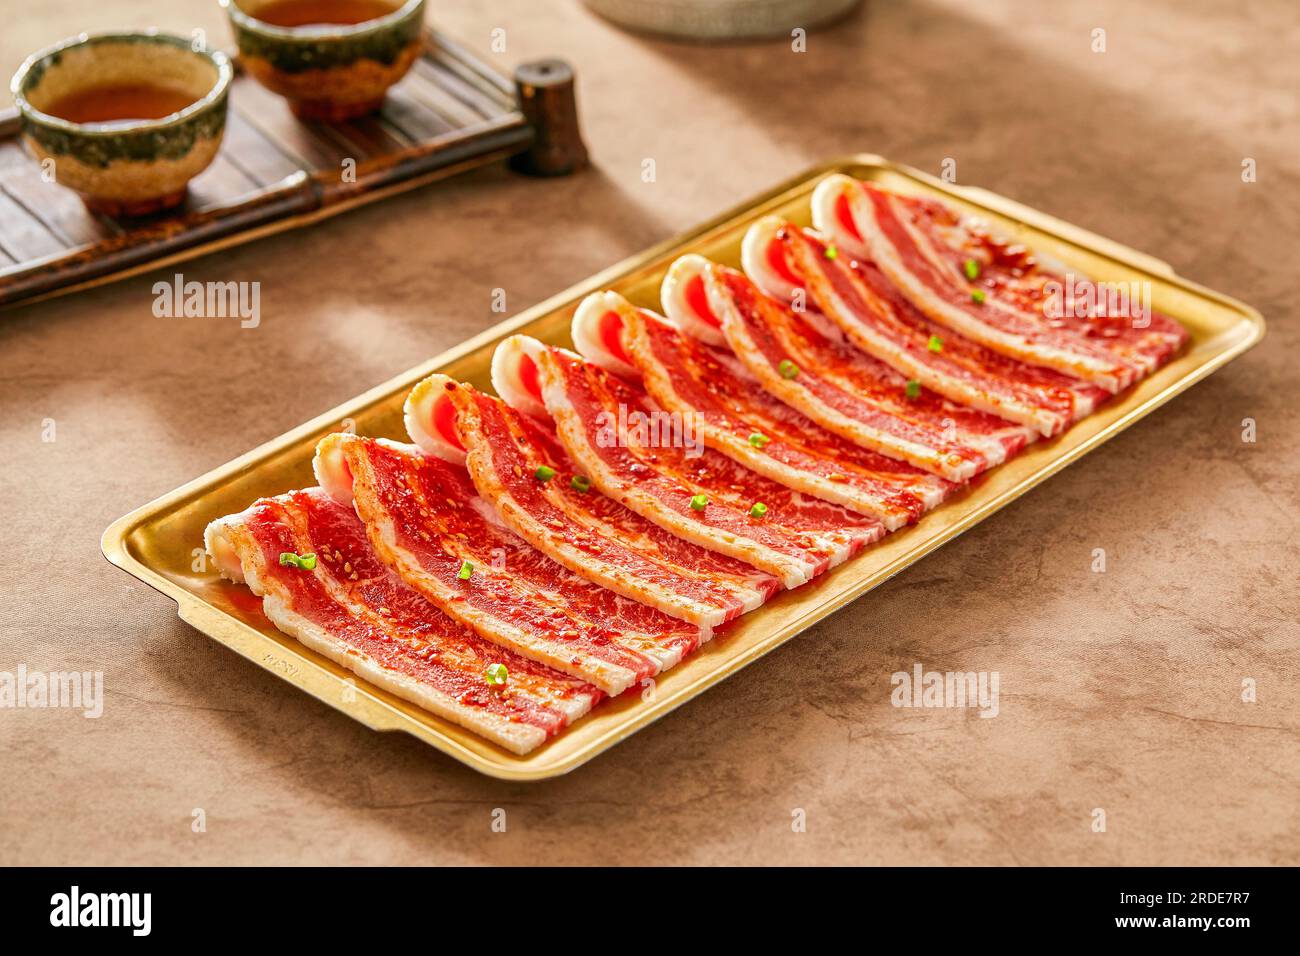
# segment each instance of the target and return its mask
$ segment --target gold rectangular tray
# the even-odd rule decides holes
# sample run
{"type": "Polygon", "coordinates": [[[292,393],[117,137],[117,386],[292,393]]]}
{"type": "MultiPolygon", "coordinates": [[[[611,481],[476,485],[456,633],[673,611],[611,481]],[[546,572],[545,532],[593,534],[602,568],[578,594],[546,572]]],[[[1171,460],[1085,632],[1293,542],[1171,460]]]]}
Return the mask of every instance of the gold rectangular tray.
{"type": "Polygon", "coordinates": [[[857,155],[820,165],[693,230],[636,255],[117,520],[103,533],[102,548],[109,560],[176,601],[180,617],[210,637],[375,730],[403,730],[489,776],[534,781],[569,772],[724,679],[899,572],[1112,437],[1258,342],[1265,329],[1260,313],[1242,303],[1178,277],[1168,264],[980,189],[949,184],[873,155],[857,155]],[[690,251],[738,266],[740,241],[749,224],[770,212],[807,224],[809,196],[818,179],[838,171],[903,191],[936,194],[984,216],[1039,251],[1050,254],[1096,279],[1150,281],[1154,308],[1178,319],[1191,331],[1191,347],[1176,360],[1055,440],[1040,442],[908,528],[891,535],[852,561],[750,614],[677,667],[659,677],[651,701],[634,692],[606,702],[554,740],[525,757],[512,755],[475,735],[372,686],[274,629],[248,590],[195,567],[205,525],[214,518],[242,510],[256,498],[313,484],[310,463],[317,440],[350,421],[359,434],[405,438],[400,411],[409,387],[436,370],[488,389],[492,349],[505,336],[522,331],[548,342],[568,345],[568,325],[576,304],[591,291],[611,287],[643,306],[658,308],[658,286],[671,261],[690,251]]]}

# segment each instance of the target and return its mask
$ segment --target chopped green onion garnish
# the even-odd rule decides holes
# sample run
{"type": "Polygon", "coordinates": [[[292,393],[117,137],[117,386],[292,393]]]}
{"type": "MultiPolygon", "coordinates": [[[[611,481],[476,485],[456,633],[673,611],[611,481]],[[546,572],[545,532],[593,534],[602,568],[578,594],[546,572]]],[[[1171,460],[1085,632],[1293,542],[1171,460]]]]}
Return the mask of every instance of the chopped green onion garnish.
{"type": "Polygon", "coordinates": [[[979,277],[981,270],[979,262],[974,259],[967,259],[964,264],[963,268],[966,275],[970,280],[974,280],[979,277]]]}
{"type": "Polygon", "coordinates": [[[300,556],[293,552],[282,552],[279,557],[279,563],[283,566],[294,566],[306,570],[313,570],[316,566],[317,562],[317,558],[315,554],[311,553],[300,556]]]}
{"type": "Polygon", "coordinates": [[[936,353],[942,351],[943,345],[943,341],[938,335],[930,335],[927,346],[930,351],[936,353]]]}
{"type": "Polygon", "coordinates": [[[457,575],[460,580],[469,580],[473,572],[473,566],[471,562],[467,561],[463,561],[457,575]]]}
{"type": "Polygon", "coordinates": [[[495,663],[488,666],[484,675],[485,682],[491,685],[504,685],[508,678],[508,668],[503,664],[499,663],[495,663]]]}
{"type": "Polygon", "coordinates": [[[590,479],[584,476],[572,476],[570,483],[571,488],[581,493],[586,493],[591,487],[590,479]]]}
{"type": "Polygon", "coordinates": [[[758,502],[753,505],[749,512],[750,516],[757,518],[761,517],[766,514],[768,508],[764,503],[758,502]]]}
{"type": "Polygon", "coordinates": [[[971,293],[971,298],[975,303],[980,304],[984,303],[986,298],[986,293],[981,289],[974,289],[971,293]]]}
{"type": "Polygon", "coordinates": [[[906,394],[908,398],[915,399],[919,397],[921,389],[920,381],[914,380],[908,380],[906,384],[906,394]]]}
{"type": "Polygon", "coordinates": [[[703,511],[709,502],[707,496],[699,494],[692,497],[690,501],[690,507],[694,510],[703,511]]]}
{"type": "Polygon", "coordinates": [[[756,448],[761,448],[771,440],[767,436],[760,432],[754,432],[748,436],[749,443],[756,448]]]}
{"type": "Polygon", "coordinates": [[[800,371],[799,367],[792,361],[788,359],[783,359],[778,366],[778,372],[783,378],[792,379],[796,377],[800,371]]]}
{"type": "Polygon", "coordinates": [[[838,255],[838,251],[835,245],[831,244],[825,248],[824,253],[825,258],[829,260],[835,260],[838,255]]]}
{"type": "Polygon", "coordinates": [[[542,465],[537,468],[534,474],[535,479],[545,482],[552,478],[557,473],[554,469],[546,465],[542,465]]]}

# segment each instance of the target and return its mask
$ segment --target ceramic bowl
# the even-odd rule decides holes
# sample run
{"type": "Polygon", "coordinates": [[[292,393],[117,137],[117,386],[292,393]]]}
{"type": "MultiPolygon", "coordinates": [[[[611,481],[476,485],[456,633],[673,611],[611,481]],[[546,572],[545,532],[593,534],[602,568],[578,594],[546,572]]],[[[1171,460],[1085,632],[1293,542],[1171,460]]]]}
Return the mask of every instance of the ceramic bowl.
{"type": "Polygon", "coordinates": [[[403,77],[420,54],[425,0],[382,0],[390,12],[377,18],[354,24],[292,26],[278,26],[256,18],[278,0],[219,0],[228,14],[237,43],[242,67],[267,88],[285,97],[298,118],[340,122],[379,110],[387,89],[403,77]]]}
{"type": "Polygon", "coordinates": [[[188,182],[212,162],[222,141],[232,67],[223,53],[194,50],[190,40],[148,30],[73,36],[28,58],[12,79],[11,89],[20,114],[23,139],[35,158],[53,170],[55,181],[77,191],[92,210],[116,216],[144,215],[175,207],[183,201],[188,182]],[[188,105],[160,118],[109,122],[74,122],[44,111],[53,105],[91,89],[143,85],[166,88],[188,105]]]}

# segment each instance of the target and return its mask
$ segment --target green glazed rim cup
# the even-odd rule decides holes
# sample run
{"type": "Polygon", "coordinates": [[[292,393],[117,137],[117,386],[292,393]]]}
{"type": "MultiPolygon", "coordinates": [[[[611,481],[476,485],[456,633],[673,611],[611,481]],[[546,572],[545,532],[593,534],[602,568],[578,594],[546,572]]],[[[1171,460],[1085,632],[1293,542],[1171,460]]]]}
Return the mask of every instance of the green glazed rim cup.
{"type": "Polygon", "coordinates": [[[32,54],[15,73],[10,86],[19,114],[24,142],[40,164],[51,160],[55,181],[77,191],[92,210],[112,215],[143,215],[171,208],[183,202],[188,182],[211,163],[220,145],[226,120],[227,94],[234,74],[229,58],[219,51],[197,50],[190,40],[150,29],[77,35],[32,54]],[[99,85],[145,83],[152,81],[194,97],[186,107],[160,118],[106,122],[77,123],[44,111],[58,97],[99,85]]]}
{"type": "Polygon", "coordinates": [[[381,108],[387,89],[403,77],[421,53],[425,0],[384,0],[392,10],[383,16],[353,24],[316,24],[292,27],[280,26],[256,19],[258,11],[275,0],[218,0],[228,15],[239,51],[241,67],[265,87],[286,98],[297,117],[310,120],[343,121],[373,112],[381,108]]]}

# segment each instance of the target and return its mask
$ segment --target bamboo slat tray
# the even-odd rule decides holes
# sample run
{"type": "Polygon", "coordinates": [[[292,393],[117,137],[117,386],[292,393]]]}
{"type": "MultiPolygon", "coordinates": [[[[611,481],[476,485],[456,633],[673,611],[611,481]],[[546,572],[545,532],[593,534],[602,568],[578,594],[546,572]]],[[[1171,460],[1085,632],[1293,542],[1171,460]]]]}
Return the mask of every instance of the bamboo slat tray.
{"type": "MultiPolygon", "coordinates": [[[[1176,276],[1168,264],[982,190],[949,184],[867,154],[821,165],[700,227],[620,263],[512,319],[338,407],[118,520],[104,533],[102,545],[108,559],[177,601],[181,617],[209,636],[371,728],[408,732],[483,773],[506,779],[535,780],[568,772],[719,682],[899,572],[1145,416],[1256,343],[1265,331],[1262,317],[1250,307],[1176,276]],[[835,570],[745,616],[675,668],[659,677],[652,700],[634,692],[606,702],[550,743],[521,758],[362,681],[277,631],[260,612],[260,602],[246,589],[192,568],[193,554],[210,519],[241,510],[258,497],[313,484],[310,465],[316,441],[351,418],[360,434],[405,439],[400,409],[410,386],[437,370],[487,389],[492,349],[505,336],[521,331],[552,343],[568,345],[568,324],[578,301],[594,290],[612,287],[640,305],[657,308],[659,282],[675,257],[693,251],[738,266],[740,241],[748,225],[764,214],[779,213],[806,225],[809,199],[816,182],[829,172],[842,172],[904,191],[938,194],[986,217],[1028,245],[1100,280],[1150,281],[1154,308],[1179,319],[1191,332],[1191,346],[1173,362],[1054,440],[1036,443],[910,527],[895,533],[835,570]]],[[[696,705],[696,717],[707,720],[706,702],[696,705]]]]}
{"type": "Polygon", "coordinates": [[[176,214],[148,220],[121,221],[89,212],[73,192],[42,179],[41,170],[22,147],[16,110],[0,111],[0,307],[103,283],[312,222],[528,148],[536,132],[519,109],[515,85],[441,33],[426,30],[423,53],[406,77],[390,90],[381,114],[346,123],[304,123],[291,115],[287,103],[238,69],[229,96],[228,120],[222,147],[213,164],[192,182],[185,206],[176,214]],[[355,160],[355,181],[344,181],[343,160],[355,160]]]}

